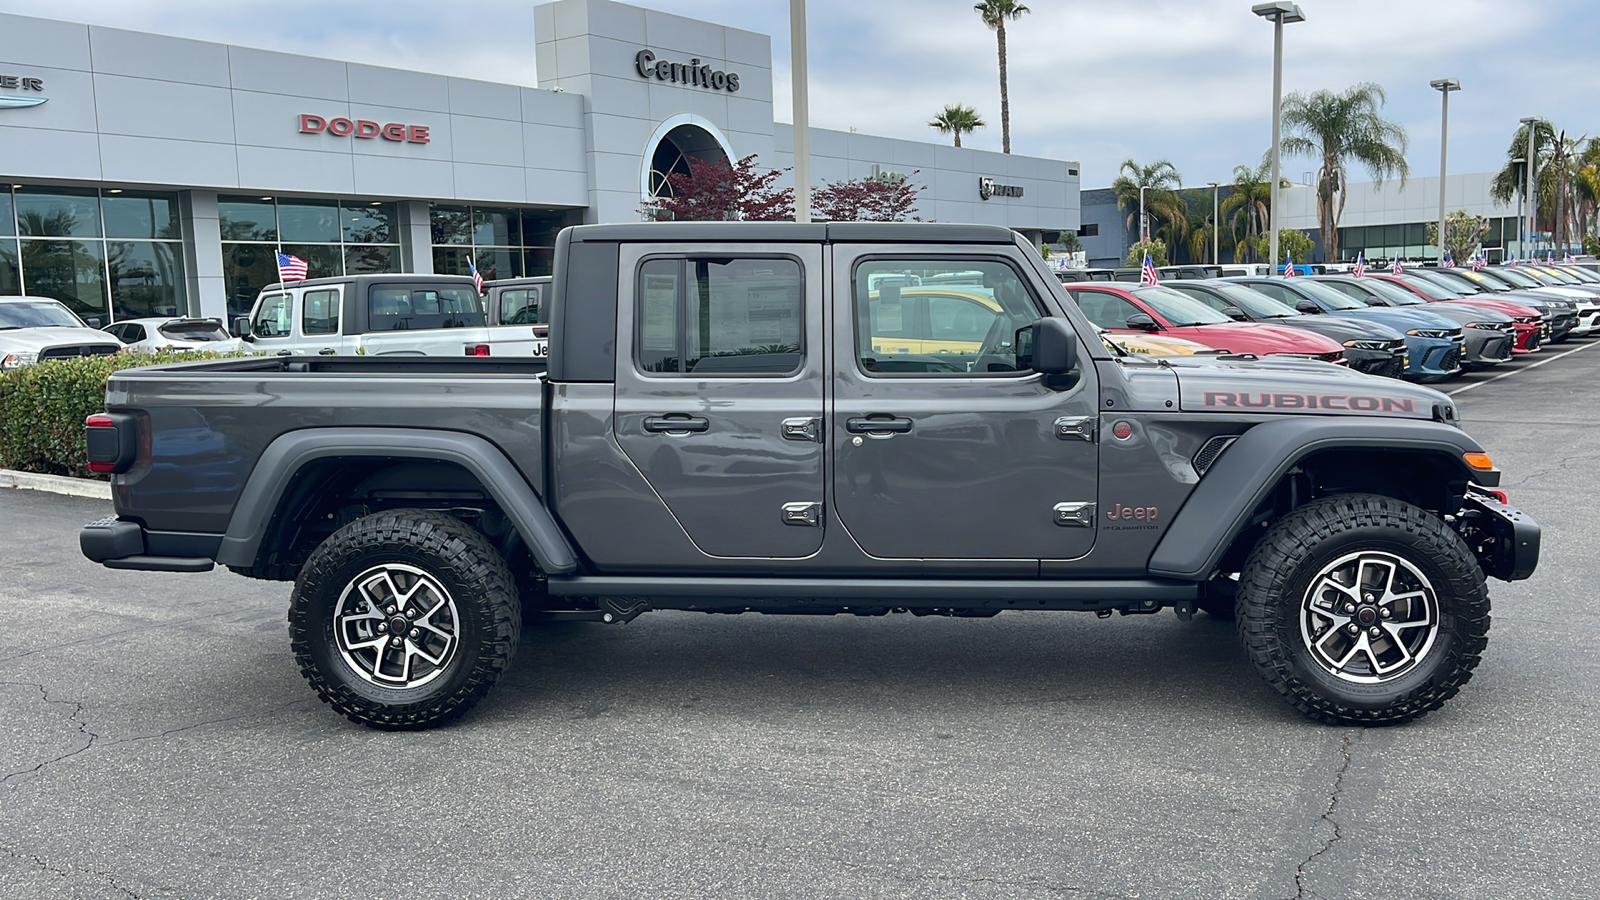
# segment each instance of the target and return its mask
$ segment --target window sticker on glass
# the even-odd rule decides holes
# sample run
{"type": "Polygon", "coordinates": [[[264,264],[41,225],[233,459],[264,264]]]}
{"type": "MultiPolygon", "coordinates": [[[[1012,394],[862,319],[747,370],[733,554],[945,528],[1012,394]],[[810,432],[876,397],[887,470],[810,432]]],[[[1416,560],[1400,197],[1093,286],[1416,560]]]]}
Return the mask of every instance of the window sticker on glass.
{"type": "Polygon", "coordinates": [[[677,319],[676,314],[677,278],[673,275],[647,273],[644,280],[644,290],[641,313],[640,348],[647,351],[669,353],[675,350],[677,339],[677,319]]]}

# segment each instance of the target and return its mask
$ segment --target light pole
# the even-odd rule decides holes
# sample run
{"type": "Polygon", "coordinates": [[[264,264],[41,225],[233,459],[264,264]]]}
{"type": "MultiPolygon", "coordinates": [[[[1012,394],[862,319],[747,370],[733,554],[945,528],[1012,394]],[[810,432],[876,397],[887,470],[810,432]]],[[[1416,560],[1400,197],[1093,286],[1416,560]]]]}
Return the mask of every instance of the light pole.
{"type": "Polygon", "coordinates": [[[791,26],[791,51],[793,122],[793,151],[795,190],[795,221],[801,223],[811,222],[811,196],[809,180],[809,132],[805,0],[790,0],[791,26]]]}
{"type": "Polygon", "coordinates": [[[1141,184],[1140,188],[1139,211],[1139,226],[1140,244],[1148,243],[1148,234],[1145,201],[1145,194],[1146,186],[1141,184]]]}
{"type": "Polygon", "coordinates": [[[1448,120],[1448,104],[1449,92],[1461,90],[1460,82],[1455,79],[1441,79],[1429,82],[1431,87],[1441,92],[1442,96],[1440,191],[1437,257],[1437,263],[1442,268],[1444,260],[1446,232],[1446,189],[1445,182],[1447,170],[1448,120]]]}
{"type": "Polygon", "coordinates": [[[1213,264],[1220,264],[1219,241],[1220,226],[1219,219],[1219,197],[1220,183],[1210,181],[1209,186],[1213,187],[1213,215],[1212,220],[1213,242],[1213,264]]]}
{"type": "MultiPolygon", "coordinates": [[[[1525,225],[1524,206],[1524,197],[1518,193],[1517,200],[1517,208],[1518,230],[1517,240],[1518,244],[1518,252],[1522,252],[1524,239],[1522,232],[1525,225]]],[[[1513,173],[1520,179],[1520,173],[1515,173],[1515,166],[1525,164],[1526,160],[1522,158],[1515,158],[1509,161],[1513,167],[1513,173]]],[[[1502,238],[1502,244],[1506,245],[1503,249],[1503,258],[1505,254],[1505,249],[1509,249],[1509,240],[1502,238]]]]}
{"type": "Polygon", "coordinates": [[[1534,194],[1534,170],[1536,166],[1536,157],[1534,151],[1535,124],[1539,121],[1537,117],[1525,117],[1519,120],[1527,128],[1528,138],[1526,161],[1526,179],[1525,196],[1528,204],[1527,217],[1527,226],[1524,242],[1524,253],[1531,256],[1537,217],[1537,200],[1534,194]]]}
{"type": "Polygon", "coordinates": [[[1271,180],[1269,219],[1268,218],[1270,264],[1274,267],[1279,266],[1278,253],[1279,240],[1277,223],[1279,216],[1281,117],[1282,91],[1282,25],[1306,21],[1305,17],[1298,5],[1288,0],[1275,0],[1275,2],[1262,3],[1252,6],[1252,13],[1274,22],[1273,112],[1272,117],[1271,180]]]}

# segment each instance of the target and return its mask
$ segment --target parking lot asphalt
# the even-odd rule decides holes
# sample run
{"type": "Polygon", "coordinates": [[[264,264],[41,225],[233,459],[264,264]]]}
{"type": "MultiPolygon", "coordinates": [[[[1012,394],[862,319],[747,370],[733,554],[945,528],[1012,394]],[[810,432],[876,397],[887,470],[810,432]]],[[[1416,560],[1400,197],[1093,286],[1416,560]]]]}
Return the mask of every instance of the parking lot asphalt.
{"type": "Polygon", "coordinates": [[[1443,709],[1405,727],[1366,729],[1314,725],[1284,706],[1248,666],[1229,622],[1008,612],[992,619],[717,616],[654,612],[624,626],[530,626],[508,676],[474,714],[448,729],[384,734],[345,722],[316,700],[293,665],[284,618],[289,587],[231,576],[113,572],[81,559],[77,527],[110,512],[100,501],[0,490],[0,897],[828,897],[1586,897],[1600,879],[1600,720],[1595,683],[1600,673],[1591,561],[1600,553],[1593,498],[1600,489],[1600,350],[1580,339],[1451,383],[1469,430],[1501,465],[1510,497],[1544,526],[1544,561],[1531,581],[1490,584],[1495,604],[1489,650],[1470,685],[1443,709]]]}

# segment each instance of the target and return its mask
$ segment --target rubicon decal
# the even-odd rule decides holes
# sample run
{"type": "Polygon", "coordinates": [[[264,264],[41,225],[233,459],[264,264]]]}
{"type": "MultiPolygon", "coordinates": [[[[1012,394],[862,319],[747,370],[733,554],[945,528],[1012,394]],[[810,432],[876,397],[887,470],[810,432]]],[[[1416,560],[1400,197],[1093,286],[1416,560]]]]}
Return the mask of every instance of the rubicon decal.
{"type": "Polygon", "coordinates": [[[337,117],[330,119],[302,113],[299,117],[299,132],[305,134],[327,134],[339,137],[352,137],[358,139],[369,139],[380,138],[391,141],[426,144],[431,141],[430,126],[398,123],[380,123],[370,120],[337,117]]]}
{"type": "Polygon", "coordinates": [[[1297,393],[1239,392],[1205,391],[1203,405],[1207,407],[1232,409],[1321,410],[1345,412],[1395,412],[1412,413],[1416,412],[1414,399],[1367,396],[1301,394],[1297,393]]]}

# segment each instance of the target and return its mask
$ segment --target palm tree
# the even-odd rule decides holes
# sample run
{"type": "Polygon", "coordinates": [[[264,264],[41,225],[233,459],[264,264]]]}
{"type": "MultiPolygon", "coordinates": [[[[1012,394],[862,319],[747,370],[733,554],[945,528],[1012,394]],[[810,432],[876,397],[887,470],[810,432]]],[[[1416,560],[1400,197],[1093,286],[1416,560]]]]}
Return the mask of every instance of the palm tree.
{"type": "Polygon", "coordinates": [[[1028,7],[1015,0],[982,0],[973,6],[986,25],[995,31],[997,35],[1001,104],[1002,130],[1002,151],[1008,155],[1011,151],[1009,120],[1009,103],[1007,65],[1007,48],[1005,24],[1007,20],[1015,21],[1029,11],[1028,7]]]}
{"type": "Polygon", "coordinates": [[[1254,169],[1246,165],[1236,166],[1230,192],[1221,202],[1220,213],[1227,218],[1235,241],[1234,262],[1243,262],[1253,257],[1253,248],[1257,238],[1266,231],[1271,193],[1269,162],[1264,161],[1254,169]]]}
{"type": "Polygon", "coordinates": [[[1287,133],[1282,140],[1281,151],[1290,155],[1320,158],[1317,189],[1319,223],[1327,261],[1339,260],[1338,228],[1347,195],[1347,166],[1356,162],[1370,174],[1376,190],[1387,177],[1398,175],[1403,188],[1410,171],[1405,156],[1408,141],[1403,126],[1383,119],[1378,109],[1387,101],[1382,87],[1365,81],[1337,94],[1322,89],[1307,95],[1295,91],[1283,100],[1282,125],[1287,133]]]}
{"type": "Polygon", "coordinates": [[[974,108],[960,105],[946,105],[928,124],[943,134],[954,134],[954,147],[961,147],[961,137],[963,133],[969,133],[986,125],[974,108]]]}
{"type": "MultiPolygon", "coordinates": [[[[1535,213],[1541,210],[1553,219],[1562,178],[1558,169],[1565,168],[1570,152],[1564,132],[1559,132],[1549,120],[1537,119],[1532,124],[1533,134],[1534,200],[1537,204],[1535,213]]],[[[1530,125],[1523,124],[1516,130],[1507,152],[1507,161],[1491,182],[1491,196],[1499,202],[1508,204],[1515,198],[1527,199],[1527,162],[1530,125]]]]}
{"type": "Polygon", "coordinates": [[[1147,212],[1153,213],[1166,223],[1184,223],[1167,228],[1175,238],[1180,236],[1175,231],[1188,223],[1184,210],[1186,205],[1176,192],[1182,183],[1181,176],[1169,160],[1162,159],[1148,165],[1141,165],[1130,158],[1124,161],[1112,186],[1119,210],[1127,210],[1125,226],[1132,229],[1140,204],[1140,188],[1144,187],[1144,205],[1147,212]]]}

